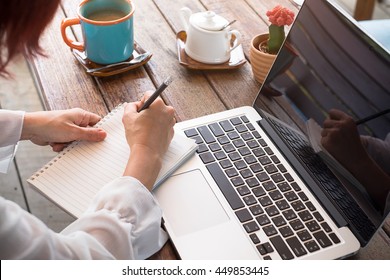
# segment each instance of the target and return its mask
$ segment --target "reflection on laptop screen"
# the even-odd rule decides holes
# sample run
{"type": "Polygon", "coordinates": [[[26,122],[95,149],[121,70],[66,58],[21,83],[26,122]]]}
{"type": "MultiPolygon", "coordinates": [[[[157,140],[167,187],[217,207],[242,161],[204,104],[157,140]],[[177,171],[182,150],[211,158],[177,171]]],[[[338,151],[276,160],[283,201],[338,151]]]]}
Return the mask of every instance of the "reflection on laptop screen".
{"type": "Polygon", "coordinates": [[[254,105],[258,112],[264,108],[264,96],[278,96],[274,98],[276,104],[289,104],[297,119],[303,123],[309,119],[314,119],[321,127],[328,116],[328,112],[332,109],[340,110],[350,116],[355,120],[363,119],[376,114],[382,115],[358,125],[359,134],[384,140],[390,131],[390,113],[386,113],[390,107],[390,51],[372,37],[363,32],[360,24],[329,1],[306,0],[275,62],[266,80],[254,105]]]}

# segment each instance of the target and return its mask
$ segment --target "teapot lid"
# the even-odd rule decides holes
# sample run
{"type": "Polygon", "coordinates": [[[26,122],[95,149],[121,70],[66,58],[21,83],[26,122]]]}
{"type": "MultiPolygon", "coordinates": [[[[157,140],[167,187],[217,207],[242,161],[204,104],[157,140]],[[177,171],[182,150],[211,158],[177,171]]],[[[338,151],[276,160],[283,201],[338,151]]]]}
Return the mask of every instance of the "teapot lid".
{"type": "Polygon", "coordinates": [[[211,11],[205,11],[207,12],[202,12],[194,14],[191,18],[191,20],[194,24],[203,29],[211,31],[217,31],[222,29],[228,22],[226,19],[221,16],[215,14],[215,12],[211,11]]]}

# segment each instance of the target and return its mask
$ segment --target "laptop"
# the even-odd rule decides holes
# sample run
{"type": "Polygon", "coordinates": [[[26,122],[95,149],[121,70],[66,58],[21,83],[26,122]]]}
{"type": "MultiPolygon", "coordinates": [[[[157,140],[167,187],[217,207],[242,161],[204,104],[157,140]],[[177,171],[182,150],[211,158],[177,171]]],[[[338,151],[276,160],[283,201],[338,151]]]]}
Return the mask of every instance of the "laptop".
{"type": "MultiPolygon", "coordinates": [[[[199,145],[196,155],[179,168],[168,180],[155,190],[155,196],[163,210],[163,223],[181,259],[263,259],[267,260],[310,259],[342,259],[353,255],[369,242],[386,217],[365,192],[352,184],[323,161],[310,145],[304,126],[297,125],[313,118],[321,126],[331,108],[335,108],[348,113],[357,120],[387,109],[390,103],[390,80],[388,75],[390,67],[390,55],[378,42],[360,28],[358,23],[331,1],[306,0],[301,8],[278,56],[259,92],[253,106],[242,107],[182,122],[176,124],[176,131],[194,139],[199,145]],[[297,123],[288,123],[270,113],[277,110],[279,116],[288,115],[290,120],[295,118],[297,123]]],[[[359,126],[359,133],[383,139],[390,130],[390,117],[385,115],[359,126]]]]}

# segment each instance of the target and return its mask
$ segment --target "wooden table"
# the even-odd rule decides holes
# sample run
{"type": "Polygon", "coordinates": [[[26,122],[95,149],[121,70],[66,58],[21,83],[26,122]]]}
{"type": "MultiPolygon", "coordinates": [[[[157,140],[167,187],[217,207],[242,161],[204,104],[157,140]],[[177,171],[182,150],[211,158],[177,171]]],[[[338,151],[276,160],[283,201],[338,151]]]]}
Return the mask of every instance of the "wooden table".
{"type": "Polygon", "coordinates": [[[357,20],[368,20],[372,19],[372,17],[376,2],[376,0],[356,0],[356,3],[354,13],[354,18],[357,20]]]}
{"type": "MultiPolygon", "coordinates": [[[[207,71],[191,70],[179,65],[176,46],[176,33],[183,29],[178,10],[187,5],[193,12],[212,10],[230,20],[237,19],[234,27],[242,33],[244,54],[248,58],[249,44],[252,37],[257,34],[267,32],[267,19],[264,13],[279,3],[297,11],[296,7],[288,0],[237,0],[233,1],[213,0],[133,0],[136,7],[135,16],[135,39],[144,49],[153,53],[153,57],[145,66],[116,76],[101,78],[92,77],[85,72],[62,40],[60,32],[60,22],[65,16],[74,17],[79,0],[69,0],[64,2],[41,41],[48,57],[38,57],[31,62],[31,69],[46,110],[63,109],[78,107],[104,115],[121,102],[138,100],[146,90],[154,90],[166,77],[171,76],[174,81],[162,94],[162,98],[176,109],[176,120],[181,121],[245,105],[252,105],[260,86],[252,76],[250,63],[248,62],[238,69],[226,71],[207,71]]],[[[293,114],[283,109],[283,102],[265,98],[263,102],[265,110],[275,114],[285,121],[297,127],[301,124],[294,121],[293,114]]],[[[177,258],[170,242],[152,258],[163,259],[177,258]]],[[[389,246],[390,242],[387,234],[382,229],[377,246],[389,246]]],[[[360,258],[378,258],[374,248],[367,253],[360,258]]],[[[81,39],[81,31],[74,28],[73,35],[81,39]]]]}

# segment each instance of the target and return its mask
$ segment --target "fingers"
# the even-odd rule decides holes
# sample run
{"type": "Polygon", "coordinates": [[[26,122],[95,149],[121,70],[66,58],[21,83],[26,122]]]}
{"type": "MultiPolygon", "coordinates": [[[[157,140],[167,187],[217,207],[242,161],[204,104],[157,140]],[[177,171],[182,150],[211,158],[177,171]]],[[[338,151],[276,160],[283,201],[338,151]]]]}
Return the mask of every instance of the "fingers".
{"type": "Polygon", "coordinates": [[[70,143],[50,143],[50,147],[51,146],[53,151],[56,152],[60,152],[70,143]]]}
{"type": "Polygon", "coordinates": [[[146,91],[140,101],[143,103],[148,99],[150,98],[150,97],[153,93],[153,91],[149,90],[150,91],[146,91]]]}
{"type": "Polygon", "coordinates": [[[94,113],[84,110],[80,108],[74,108],[67,111],[66,112],[71,115],[71,117],[76,125],[84,127],[90,126],[94,126],[96,124],[101,120],[100,116],[94,113]]]}
{"type": "Polygon", "coordinates": [[[344,119],[350,116],[348,116],[348,115],[341,111],[336,109],[332,109],[328,112],[329,114],[329,118],[335,120],[339,120],[344,119]]]}
{"type": "Polygon", "coordinates": [[[83,140],[87,141],[98,142],[103,140],[106,138],[107,134],[104,130],[100,128],[86,127],[79,127],[78,132],[78,137],[75,138],[78,140],[83,140]]]}
{"type": "Polygon", "coordinates": [[[352,117],[345,113],[339,110],[335,109],[331,109],[329,112],[328,118],[323,122],[323,129],[332,128],[351,127],[355,126],[355,123],[352,117]]]}
{"type": "Polygon", "coordinates": [[[133,102],[131,103],[127,103],[125,106],[125,110],[124,108],[125,113],[126,114],[124,115],[129,114],[137,113],[138,109],[142,106],[141,102],[133,102]]]}
{"type": "Polygon", "coordinates": [[[102,118],[98,115],[90,112],[87,112],[87,114],[86,118],[88,119],[88,124],[86,125],[90,126],[93,126],[98,123],[101,119],[102,118]]]}

